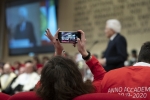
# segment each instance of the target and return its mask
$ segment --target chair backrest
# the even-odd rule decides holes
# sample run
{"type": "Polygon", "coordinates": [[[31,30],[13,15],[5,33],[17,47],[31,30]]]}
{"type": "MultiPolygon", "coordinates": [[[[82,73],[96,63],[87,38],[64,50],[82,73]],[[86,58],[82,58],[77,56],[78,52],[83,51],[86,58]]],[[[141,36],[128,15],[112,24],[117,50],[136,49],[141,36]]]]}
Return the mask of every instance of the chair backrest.
{"type": "MultiPolygon", "coordinates": [[[[128,98],[129,97],[121,96],[117,94],[110,94],[110,93],[91,93],[91,94],[85,94],[85,95],[81,95],[81,96],[79,96],[73,99],[73,100],[133,100],[132,98],[128,98]]],[[[136,100],[138,100],[136,99],[136,100]]],[[[134,99],[135,100],[135,99],[134,99]]]]}
{"type": "MultiPolygon", "coordinates": [[[[43,100],[41,98],[37,96],[35,92],[31,91],[32,92],[21,92],[11,96],[8,100],[43,100]]],[[[1,100],[1,99],[0,98],[0,100],[1,100]]]]}
{"type": "MultiPolygon", "coordinates": [[[[90,93],[92,94],[87,94],[79,96],[73,99],[74,100],[140,100],[138,99],[134,99],[123,96],[121,96],[117,94],[103,93],[90,93]]],[[[7,99],[0,99],[1,100],[43,100],[41,98],[37,96],[35,92],[22,92],[17,94],[16,94],[8,98],[10,99],[5,98],[7,99]]]]}
{"type": "Polygon", "coordinates": [[[11,96],[0,92],[0,100],[8,100],[11,96]]]}

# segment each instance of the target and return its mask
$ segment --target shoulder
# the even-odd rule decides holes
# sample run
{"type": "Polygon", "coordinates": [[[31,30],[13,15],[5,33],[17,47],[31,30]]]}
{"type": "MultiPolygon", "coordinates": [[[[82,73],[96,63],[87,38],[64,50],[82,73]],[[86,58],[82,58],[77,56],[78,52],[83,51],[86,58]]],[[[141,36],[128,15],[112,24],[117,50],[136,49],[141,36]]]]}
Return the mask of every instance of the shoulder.
{"type": "Polygon", "coordinates": [[[39,77],[39,75],[35,72],[34,72],[30,75],[37,77],[39,77]]]}
{"type": "Polygon", "coordinates": [[[124,39],[122,40],[126,40],[124,36],[119,33],[118,33],[116,37],[121,40],[124,39]]]}
{"type": "Polygon", "coordinates": [[[22,73],[24,74],[21,74],[17,77],[20,78],[18,77],[22,77],[26,76],[26,73],[22,73]]]}
{"type": "Polygon", "coordinates": [[[146,67],[142,66],[131,66],[127,67],[124,67],[116,69],[110,71],[105,74],[106,78],[110,79],[109,78],[111,79],[111,77],[118,79],[120,76],[120,78],[123,77],[128,76],[132,74],[136,74],[145,72],[146,71],[150,73],[150,66],[148,67],[144,66],[146,67]]]}
{"type": "Polygon", "coordinates": [[[127,43],[126,38],[122,35],[118,33],[116,37],[115,42],[118,44],[123,43],[127,43]],[[118,43],[118,41],[119,41],[119,42],[118,43]]]}
{"type": "Polygon", "coordinates": [[[12,77],[16,77],[16,74],[12,73],[9,75],[12,77]]]}

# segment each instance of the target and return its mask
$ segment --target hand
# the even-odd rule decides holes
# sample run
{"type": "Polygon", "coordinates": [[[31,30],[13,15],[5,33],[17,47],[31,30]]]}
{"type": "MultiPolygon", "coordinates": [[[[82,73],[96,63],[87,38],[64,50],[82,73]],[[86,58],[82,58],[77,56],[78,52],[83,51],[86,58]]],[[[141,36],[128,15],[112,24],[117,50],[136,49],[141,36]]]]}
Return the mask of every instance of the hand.
{"type": "Polygon", "coordinates": [[[99,59],[99,61],[104,67],[106,64],[106,59],[104,57],[103,59],[99,59]]]}
{"type": "Polygon", "coordinates": [[[79,52],[80,52],[83,57],[85,57],[89,54],[88,53],[85,46],[86,46],[86,41],[84,32],[81,30],[79,30],[77,31],[81,33],[81,41],[78,37],[77,40],[77,48],[79,52]]]}
{"type": "Polygon", "coordinates": [[[55,49],[55,55],[62,55],[63,47],[60,43],[58,39],[58,34],[60,29],[57,30],[55,36],[53,37],[49,29],[47,29],[46,32],[46,34],[45,34],[50,40],[53,44],[55,49]]]}

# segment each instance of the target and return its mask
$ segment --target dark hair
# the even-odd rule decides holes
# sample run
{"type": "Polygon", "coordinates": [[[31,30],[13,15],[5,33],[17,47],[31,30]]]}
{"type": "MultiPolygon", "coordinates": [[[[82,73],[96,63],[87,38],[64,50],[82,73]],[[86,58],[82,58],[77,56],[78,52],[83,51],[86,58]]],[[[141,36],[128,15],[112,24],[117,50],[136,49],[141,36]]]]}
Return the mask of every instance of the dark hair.
{"type": "Polygon", "coordinates": [[[24,64],[29,63],[34,63],[30,60],[26,60],[24,63],[24,64]]]}
{"type": "Polygon", "coordinates": [[[82,77],[82,76],[78,69],[76,64],[71,59],[59,56],[54,56],[47,62],[42,71],[41,76],[40,83],[41,83],[40,87],[36,90],[37,94],[44,100],[70,100],[77,96],[84,94],[85,94],[89,93],[94,92],[94,87],[93,87],[91,82],[89,83],[84,83],[82,77]]]}
{"type": "Polygon", "coordinates": [[[37,55],[33,57],[33,61],[34,59],[37,63],[38,65],[40,62],[40,60],[38,56],[37,55]]]}
{"type": "Polygon", "coordinates": [[[49,59],[49,57],[45,56],[44,55],[42,59],[50,60],[49,59]]]}
{"type": "Polygon", "coordinates": [[[143,62],[150,63],[150,41],[149,41],[145,43],[144,43],[141,48],[138,58],[138,62],[143,62]]]}
{"type": "Polygon", "coordinates": [[[133,57],[137,58],[137,50],[135,49],[134,48],[131,52],[133,57]]]}

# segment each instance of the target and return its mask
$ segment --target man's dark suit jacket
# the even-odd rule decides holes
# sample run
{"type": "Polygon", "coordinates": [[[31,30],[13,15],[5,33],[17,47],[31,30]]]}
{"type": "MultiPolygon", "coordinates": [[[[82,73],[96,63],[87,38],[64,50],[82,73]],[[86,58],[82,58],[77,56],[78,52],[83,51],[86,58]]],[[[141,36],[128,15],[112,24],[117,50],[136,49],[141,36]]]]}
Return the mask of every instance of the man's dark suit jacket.
{"type": "Polygon", "coordinates": [[[22,31],[20,30],[21,26],[21,24],[18,24],[16,27],[15,33],[14,36],[15,39],[29,39],[31,44],[32,42],[34,46],[36,43],[36,39],[34,33],[34,29],[32,23],[28,21],[26,21],[26,25],[24,30],[22,31]]]}
{"type": "Polygon", "coordinates": [[[112,70],[113,69],[119,68],[124,66],[124,62],[127,58],[127,44],[126,40],[123,36],[118,33],[114,39],[112,41],[110,40],[106,50],[104,54],[104,58],[106,58],[106,66],[104,66],[105,70],[108,71],[112,70]]]}

